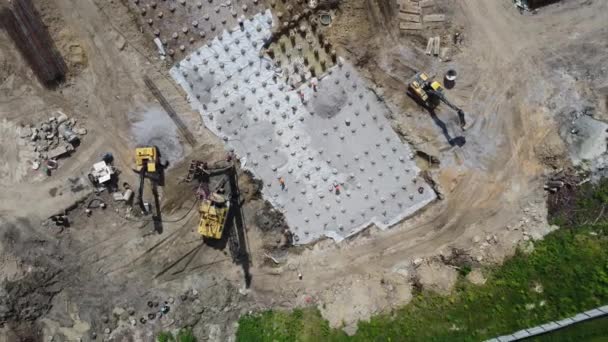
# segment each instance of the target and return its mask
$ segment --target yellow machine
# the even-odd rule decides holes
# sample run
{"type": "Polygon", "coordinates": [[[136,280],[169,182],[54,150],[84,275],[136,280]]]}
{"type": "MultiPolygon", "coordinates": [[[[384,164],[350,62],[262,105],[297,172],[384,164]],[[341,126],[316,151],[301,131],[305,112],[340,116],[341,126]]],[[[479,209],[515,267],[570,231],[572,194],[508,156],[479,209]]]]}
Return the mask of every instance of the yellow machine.
{"type": "Polygon", "coordinates": [[[153,174],[157,172],[158,158],[158,153],[157,148],[153,146],[154,147],[144,147],[136,148],[135,152],[136,154],[135,158],[136,170],[138,172],[144,172],[149,174],[153,174]],[[145,170],[141,169],[145,166],[145,170]]]}
{"type": "Polygon", "coordinates": [[[427,94],[427,89],[431,89],[434,91],[441,91],[442,87],[440,83],[434,80],[429,82],[429,76],[422,72],[417,74],[412,82],[411,81],[410,87],[411,91],[424,103],[430,105],[429,100],[430,102],[430,97],[428,93],[427,94]]]}
{"type": "Polygon", "coordinates": [[[414,80],[409,85],[409,91],[412,96],[428,108],[432,109],[437,107],[439,100],[457,112],[459,119],[461,128],[464,130],[465,124],[465,115],[464,111],[449,101],[447,99],[443,93],[443,88],[439,82],[430,78],[425,72],[419,72],[414,76],[414,80]]]}
{"type": "Polygon", "coordinates": [[[150,180],[152,187],[152,191],[154,198],[154,205],[156,209],[156,214],[153,215],[153,220],[155,228],[158,232],[162,232],[162,220],[159,197],[157,186],[162,182],[163,175],[162,174],[163,171],[159,160],[160,155],[156,147],[152,146],[153,147],[140,147],[135,150],[135,170],[139,175],[140,180],[138,192],[137,202],[142,212],[147,215],[149,212],[149,205],[144,202],[143,196],[145,181],[146,177],[150,180]]]}
{"type": "Polygon", "coordinates": [[[199,207],[200,217],[198,231],[204,238],[217,239],[217,240],[221,239],[226,223],[230,207],[230,201],[227,200],[225,196],[215,192],[207,199],[203,200],[199,207]]]}

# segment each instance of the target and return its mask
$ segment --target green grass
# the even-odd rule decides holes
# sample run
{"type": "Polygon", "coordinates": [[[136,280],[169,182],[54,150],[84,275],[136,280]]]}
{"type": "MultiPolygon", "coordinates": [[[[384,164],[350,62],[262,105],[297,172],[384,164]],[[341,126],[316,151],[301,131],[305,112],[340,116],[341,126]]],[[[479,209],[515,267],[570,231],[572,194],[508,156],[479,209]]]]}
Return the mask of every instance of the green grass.
{"type": "MultiPolygon", "coordinates": [[[[608,304],[608,220],[599,215],[608,198],[608,182],[603,182],[597,187],[586,186],[570,207],[571,213],[560,213],[556,220],[569,214],[576,219],[567,221],[572,224],[550,234],[542,241],[536,243],[534,251],[528,255],[517,254],[501,266],[488,272],[488,280],[484,286],[476,286],[468,283],[461,277],[451,296],[442,297],[428,293],[420,293],[406,306],[391,313],[374,317],[368,322],[359,322],[357,334],[348,338],[341,330],[331,329],[316,309],[295,310],[291,312],[271,311],[241,317],[237,337],[239,341],[479,341],[566,317],[599,306],[608,304]],[[534,291],[535,284],[541,284],[543,288],[541,293],[534,291]]],[[[602,337],[608,337],[604,330],[602,337]]]]}
{"type": "Polygon", "coordinates": [[[190,329],[180,329],[175,337],[171,332],[165,332],[165,331],[158,333],[157,338],[157,342],[196,342],[197,340],[190,329]]]}
{"type": "Polygon", "coordinates": [[[527,342],[552,342],[556,341],[563,342],[579,342],[583,341],[588,342],[603,342],[608,340],[608,317],[604,317],[588,321],[587,321],[545,334],[524,340],[527,342]]]}

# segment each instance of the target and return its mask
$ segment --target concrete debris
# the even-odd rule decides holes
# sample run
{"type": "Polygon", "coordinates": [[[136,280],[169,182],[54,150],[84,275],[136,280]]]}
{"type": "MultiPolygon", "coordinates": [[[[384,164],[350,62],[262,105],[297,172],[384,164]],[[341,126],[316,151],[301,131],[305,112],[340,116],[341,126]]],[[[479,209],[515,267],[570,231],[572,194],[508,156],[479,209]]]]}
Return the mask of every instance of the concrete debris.
{"type": "Polygon", "coordinates": [[[87,130],[84,128],[80,127],[78,128],[74,128],[73,132],[79,135],[85,135],[87,134],[87,130]]]}
{"type": "Polygon", "coordinates": [[[441,37],[437,36],[434,38],[433,47],[433,54],[434,56],[438,56],[440,51],[440,38],[441,37]]]}
{"type": "Polygon", "coordinates": [[[452,61],[451,60],[450,49],[447,47],[443,47],[445,48],[441,48],[440,51],[439,57],[441,61],[446,62],[452,61]]]}
{"type": "Polygon", "coordinates": [[[157,48],[159,55],[163,57],[166,56],[166,53],[163,45],[161,40],[157,37],[153,40],[157,48]]]}
{"type": "Polygon", "coordinates": [[[85,127],[75,127],[76,120],[74,118],[70,119],[66,114],[60,111],[56,111],[53,116],[46,120],[41,121],[34,125],[28,125],[20,128],[19,135],[22,139],[26,139],[30,141],[29,145],[34,152],[37,152],[35,160],[31,161],[32,165],[36,170],[42,164],[46,165],[49,163],[42,163],[44,160],[60,158],[68,155],[74,151],[80,140],[80,136],[87,134],[85,127]]]}
{"type": "Polygon", "coordinates": [[[66,114],[60,111],[58,111],[59,116],[56,119],[56,120],[58,124],[62,124],[64,122],[68,121],[69,118],[68,117],[66,114]]]}
{"type": "Polygon", "coordinates": [[[425,51],[425,52],[427,55],[431,55],[432,53],[432,49],[434,45],[434,37],[430,37],[429,39],[428,37],[427,45],[425,51]]]}
{"type": "Polygon", "coordinates": [[[117,49],[120,51],[124,50],[124,47],[125,49],[127,43],[125,38],[121,35],[118,35],[118,36],[115,42],[116,44],[117,49]]]}
{"type": "Polygon", "coordinates": [[[64,144],[47,151],[46,158],[43,159],[50,159],[48,160],[57,159],[63,157],[70,154],[74,149],[75,148],[71,145],[67,144],[64,144]]]}
{"type": "Polygon", "coordinates": [[[431,55],[438,56],[440,52],[440,38],[439,36],[435,36],[428,39],[427,44],[427,48],[426,46],[425,52],[427,55],[431,55]]]}

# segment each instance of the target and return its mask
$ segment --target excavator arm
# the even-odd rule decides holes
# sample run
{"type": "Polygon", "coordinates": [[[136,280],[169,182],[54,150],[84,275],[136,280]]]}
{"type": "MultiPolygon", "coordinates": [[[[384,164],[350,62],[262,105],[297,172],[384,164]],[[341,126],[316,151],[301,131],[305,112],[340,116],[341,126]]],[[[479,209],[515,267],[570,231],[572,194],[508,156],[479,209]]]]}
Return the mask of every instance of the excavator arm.
{"type": "Polygon", "coordinates": [[[441,91],[432,90],[428,90],[432,95],[436,97],[442,102],[452,109],[457,112],[459,119],[459,123],[463,131],[466,124],[465,117],[465,112],[460,108],[449,101],[444,95],[441,91]]]}
{"type": "Polygon", "coordinates": [[[144,204],[143,198],[143,194],[145,182],[145,178],[147,167],[145,161],[143,165],[139,171],[139,181],[138,197],[137,201],[139,206],[143,213],[146,213],[146,210],[144,204]]]}

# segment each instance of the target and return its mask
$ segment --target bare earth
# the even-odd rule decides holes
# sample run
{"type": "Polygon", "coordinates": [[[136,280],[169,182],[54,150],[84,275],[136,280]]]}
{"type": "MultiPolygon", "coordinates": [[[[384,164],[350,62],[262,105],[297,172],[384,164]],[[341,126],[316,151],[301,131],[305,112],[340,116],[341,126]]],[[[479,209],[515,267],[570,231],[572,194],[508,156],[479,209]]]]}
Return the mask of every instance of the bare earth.
{"type": "MultiPolygon", "coordinates": [[[[53,90],[44,89],[38,82],[4,31],[0,31],[0,166],[0,341],[53,337],[59,341],[89,340],[96,336],[118,341],[150,341],[157,331],[192,326],[197,336],[221,341],[233,338],[239,315],[255,310],[317,305],[332,325],[353,333],[357,321],[409,302],[416,285],[444,294],[449,292],[457,276],[457,268],[465,263],[478,267],[502,262],[525,240],[538,239],[553,229],[547,224],[544,185],[547,175],[580,161],[582,156],[607,159],[605,137],[600,134],[570,134],[584,108],[592,108],[592,120],[608,120],[607,34],[608,2],[569,0],[543,8],[535,15],[520,15],[509,1],[437,0],[430,11],[446,14],[446,21],[409,35],[399,30],[395,4],[372,0],[342,1],[325,33],[340,54],[356,66],[395,113],[390,122],[398,134],[420,152],[419,166],[427,171],[442,199],[385,232],[373,227],[338,244],[326,239],[305,247],[288,247],[281,218],[259,197],[260,184],[241,171],[240,179],[250,264],[235,264],[226,248],[206,245],[196,231],[197,216],[192,185],[178,184],[190,159],[221,160],[226,155],[222,143],[203,126],[198,113],[192,112],[182,93],[167,75],[171,62],[160,60],[149,34],[140,31],[141,20],[122,1],[72,0],[40,0],[36,4],[71,72],[66,83],[53,90]],[[144,74],[153,79],[199,142],[193,149],[182,141],[176,150],[184,159],[171,164],[161,196],[165,223],[159,235],[148,221],[127,216],[127,208],[101,193],[109,207],[86,216],[85,209],[93,195],[85,175],[104,152],[113,152],[122,181],[135,185],[138,179],[132,171],[132,150],[138,144],[137,129],[145,126],[147,113],[161,108],[143,83],[144,74]],[[30,168],[34,153],[19,135],[20,127],[47,119],[57,109],[76,119],[88,130],[76,152],[49,177],[30,168]],[[439,106],[435,120],[405,94],[406,84],[419,69],[442,76],[451,67],[459,72],[455,87],[445,93],[468,113],[469,127],[464,133],[459,130],[456,115],[445,106],[439,106]],[[445,62],[424,53],[427,37],[439,35],[450,49],[453,60],[445,62]],[[61,230],[47,223],[47,218],[68,208],[72,226],[61,230]],[[165,300],[172,309],[163,317],[148,318],[165,300]],[[450,146],[445,135],[465,141],[463,146],[450,146]],[[461,44],[453,44],[451,36],[458,31],[464,37],[461,44]],[[251,285],[246,288],[245,273],[251,276],[251,285]],[[428,156],[434,157],[440,163],[428,163],[428,156]]],[[[475,269],[470,281],[483,284],[483,274],[475,269]]],[[[176,141],[175,133],[168,129],[163,141],[176,141]]]]}

